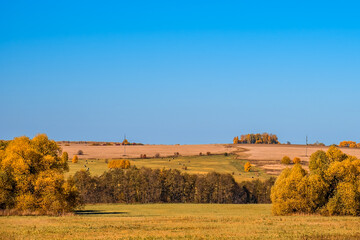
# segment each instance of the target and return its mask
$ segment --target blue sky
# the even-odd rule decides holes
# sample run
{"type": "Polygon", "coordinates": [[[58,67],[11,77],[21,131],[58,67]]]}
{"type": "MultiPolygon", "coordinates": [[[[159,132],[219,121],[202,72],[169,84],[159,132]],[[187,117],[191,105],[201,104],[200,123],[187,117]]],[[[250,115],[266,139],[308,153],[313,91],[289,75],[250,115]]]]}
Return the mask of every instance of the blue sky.
{"type": "Polygon", "coordinates": [[[171,144],[222,143],[231,142],[234,136],[247,133],[268,132],[277,134],[281,142],[304,143],[307,134],[310,142],[320,141],[329,144],[345,140],[360,141],[360,130],[356,124],[360,114],[357,104],[360,86],[360,3],[354,1],[118,1],[1,1],[0,8],[0,99],[2,108],[0,116],[0,138],[7,139],[22,135],[33,136],[37,133],[46,133],[55,140],[78,140],[121,141],[125,132],[131,141],[159,144],[171,144]]]}

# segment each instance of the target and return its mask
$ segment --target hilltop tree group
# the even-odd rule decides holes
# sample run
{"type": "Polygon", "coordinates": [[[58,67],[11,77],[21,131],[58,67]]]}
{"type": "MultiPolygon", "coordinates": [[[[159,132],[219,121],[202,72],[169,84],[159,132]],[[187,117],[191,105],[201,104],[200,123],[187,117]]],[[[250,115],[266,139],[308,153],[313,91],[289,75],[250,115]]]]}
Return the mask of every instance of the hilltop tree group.
{"type": "Polygon", "coordinates": [[[6,209],[21,212],[36,212],[42,214],[59,214],[65,212],[73,211],[80,204],[80,200],[78,192],[74,184],[64,179],[64,172],[68,171],[67,154],[60,157],[61,150],[54,140],[50,140],[43,133],[31,139],[24,137],[19,137],[7,143],[5,147],[3,145],[0,150],[0,209],[4,210],[6,209]]]}
{"type": "Polygon", "coordinates": [[[356,148],[360,148],[360,143],[357,143],[353,141],[342,141],[341,143],[340,141],[339,147],[343,147],[356,148]]]}
{"type": "Polygon", "coordinates": [[[318,213],[326,215],[349,215],[360,216],[360,161],[354,157],[345,154],[337,148],[333,146],[326,152],[320,150],[312,154],[310,158],[309,172],[303,169],[300,164],[295,164],[294,168],[286,168],[277,179],[271,193],[272,206],[272,210],[275,215],[286,215],[296,213],[318,213]]]}
{"type": "Polygon", "coordinates": [[[279,144],[278,138],[275,134],[261,133],[263,134],[258,133],[256,134],[251,134],[241,135],[240,140],[238,136],[234,137],[233,142],[235,144],[279,144]]]}

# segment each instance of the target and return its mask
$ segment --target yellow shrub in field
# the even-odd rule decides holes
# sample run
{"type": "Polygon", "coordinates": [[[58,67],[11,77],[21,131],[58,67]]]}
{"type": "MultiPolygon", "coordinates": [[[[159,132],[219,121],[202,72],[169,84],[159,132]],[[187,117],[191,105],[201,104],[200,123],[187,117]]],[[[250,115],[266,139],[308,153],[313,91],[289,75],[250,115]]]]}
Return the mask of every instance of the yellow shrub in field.
{"type": "Polygon", "coordinates": [[[77,163],[78,161],[78,156],[76,155],[74,155],[72,159],[72,163],[77,163]]]}
{"type": "Polygon", "coordinates": [[[108,168],[113,169],[126,169],[130,168],[131,165],[129,160],[113,160],[108,163],[108,168]]]}
{"type": "Polygon", "coordinates": [[[287,156],[285,156],[281,159],[281,163],[287,165],[289,165],[291,163],[291,159],[287,156]]]}
{"type": "Polygon", "coordinates": [[[296,157],[293,159],[293,163],[295,164],[299,164],[301,162],[300,158],[296,157]]]}
{"type": "Polygon", "coordinates": [[[252,166],[251,166],[250,162],[246,162],[244,166],[244,170],[245,172],[249,172],[250,171],[252,166]]]}

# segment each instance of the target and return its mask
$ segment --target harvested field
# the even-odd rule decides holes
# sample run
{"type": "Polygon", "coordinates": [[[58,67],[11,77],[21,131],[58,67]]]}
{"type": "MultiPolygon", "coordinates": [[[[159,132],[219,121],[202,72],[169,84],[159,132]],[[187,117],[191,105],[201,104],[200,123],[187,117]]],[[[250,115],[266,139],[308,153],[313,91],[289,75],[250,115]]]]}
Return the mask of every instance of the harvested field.
{"type": "Polygon", "coordinates": [[[84,154],[79,156],[80,159],[108,159],[131,158],[139,158],[141,154],[146,154],[147,157],[153,157],[158,154],[163,157],[167,156],[171,156],[177,152],[183,156],[189,156],[198,155],[201,151],[205,156],[208,151],[212,154],[219,154],[233,151],[238,150],[229,144],[216,144],[194,145],[130,145],[126,146],[124,151],[124,146],[93,146],[89,144],[77,144],[71,143],[68,147],[64,144],[60,144],[63,150],[69,153],[69,158],[76,154],[80,150],[82,150],[84,154]]]}
{"type": "MultiPolygon", "coordinates": [[[[72,143],[68,146],[61,144],[62,150],[68,152],[70,158],[80,150],[82,150],[84,154],[79,156],[80,159],[108,159],[131,158],[139,158],[141,154],[146,154],[146,156],[151,158],[158,154],[162,157],[172,156],[177,152],[182,156],[198,156],[200,152],[205,155],[208,151],[212,154],[234,153],[238,155],[237,159],[248,160],[252,163],[251,164],[260,168],[264,169],[267,174],[278,175],[286,166],[280,164],[281,158],[286,155],[292,159],[298,156],[306,169],[309,161],[309,156],[317,150],[322,150],[326,151],[328,147],[317,146],[293,145],[266,145],[240,144],[236,145],[230,144],[215,144],[193,145],[135,145],[126,146],[124,151],[124,146],[95,146],[83,143],[72,143]]],[[[345,153],[360,158],[360,149],[340,148],[345,153]]]]}

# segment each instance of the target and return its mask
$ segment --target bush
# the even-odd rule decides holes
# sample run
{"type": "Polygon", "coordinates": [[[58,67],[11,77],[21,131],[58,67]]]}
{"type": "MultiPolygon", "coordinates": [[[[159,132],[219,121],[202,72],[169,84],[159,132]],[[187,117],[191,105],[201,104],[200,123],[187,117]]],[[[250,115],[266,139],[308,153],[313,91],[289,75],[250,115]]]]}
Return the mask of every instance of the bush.
{"type": "Polygon", "coordinates": [[[142,159],[146,159],[147,158],[146,154],[141,154],[140,157],[142,159]]]}
{"type": "Polygon", "coordinates": [[[293,163],[296,164],[300,164],[301,161],[300,158],[296,157],[293,159],[293,163]]]}
{"type": "Polygon", "coordinates": [[[72,159],[72,163],[77,163],[78,161],[78,156],[76,155],[74,155],[72,159]]]}
{"type": "Polygon", "coordinates": [[[224,156],[228,156],[228,153],[226,152],[225,151],[224,156]]]}
{"type": "Polygon", "coordinates": [[[199,154],[199,156],[202,156],[203,155],[201,151],[199,154]]]}
{"type": "Polygon", "coordinates": [[[211,152],[210,152],[205,153],[209,156],[210,154],[211,156],[211,152]]]}
{"type": "Polygon", "coordinates": [[[246,172],[250,172],[252,166],[251,166],[250,162],[246,162],[244,166],[244,171],[246,172]]]}
{"type": "Polygon", "coordinates": [[[160,153],[157,153],[153,156],[156,158],[160,158],[160,153]]]}
{"type": "Polygon", "coordinates": [[[83,155],[83,151],[82,150],[78,150],[77,155],[83,155]]]}
{"type": "Polygon", "coordinates": [[[62,161],[67,162],[68,160],[68,153],[67,152],[63,152],[61,159],[62,157],[62,161]]]}
{"type": "Polygon", "coordinates": [[[281,160],[281,164],[288,165],[291,163],[291,159],[287,156],[284,156],[281,160]]]}
{"type": "Polygon", "coordinates": [[[126,169],[130,168],[131,165],[129,160],[113,160],[108,163],[108,168],[115,169],[126,169]]]}

